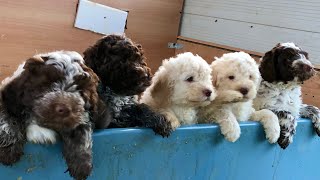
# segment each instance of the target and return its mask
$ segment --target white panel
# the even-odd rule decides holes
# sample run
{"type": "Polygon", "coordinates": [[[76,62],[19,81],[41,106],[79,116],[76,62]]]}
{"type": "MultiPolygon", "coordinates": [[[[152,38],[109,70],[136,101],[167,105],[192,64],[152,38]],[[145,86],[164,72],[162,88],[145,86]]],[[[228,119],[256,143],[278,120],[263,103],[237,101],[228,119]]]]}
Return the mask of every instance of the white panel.
{"type": "Polygon", "coordinates": [[[186,0],[185,5],[184,12],[190,14],[194,14],[233,20],[258,24],[263,24],[267,25],[314,32],[320,32],[320,0],[186,0]]]}
{"type": "Polygon", "coordinates": [[[320,34],[316,33],[294,30],[276,27],[261,25],[253,25],[249,23],[201,16],[188,14],[184,14],[181,27],[181,36],[192,38],[205,41],[234,47],[264,53],[272,48],[279,42],[294,42],[309,53],[311,61],[316,64],[320,64],[320,34]]]}
{"type": "Polygon", "coordinates": [[[75,27],[77,27],[81,29],[89,30],[97,33],[106,34],[116,33],[120,34],[124,33],[124,30],[127,17],[127,12],[99,4],[85,0],[79,0],[79,2],[76,19],[75,22],[75,27]]]}

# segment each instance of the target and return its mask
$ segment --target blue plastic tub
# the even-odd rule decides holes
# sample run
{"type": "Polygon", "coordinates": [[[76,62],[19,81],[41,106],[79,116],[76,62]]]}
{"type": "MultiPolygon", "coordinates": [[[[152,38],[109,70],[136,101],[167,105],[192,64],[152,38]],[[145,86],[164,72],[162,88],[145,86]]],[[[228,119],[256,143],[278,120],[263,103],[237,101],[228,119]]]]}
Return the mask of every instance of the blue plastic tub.
{"type": "MultiPolygon", "coordinates": [[[[284,151],[277,144],[271,145],[266,141],[262,127],[256,122],[241,123],[242,134],[240,139],[235,144],[224,140],[217,125],[207,125],[185,126],[178,129],[168,138],[164,138],[154,135],[153,131],[148,129],[112,129],[95,132],[93,149],[94,157],[94,170],[89,179],[102,180],[110,180],[114,179],[125,180],[135,179],[140,180],[146,179],[159,180],[180,180],[195,179],[204,180],[208,179],[217,180],[284,180],[308,180],[319,179],[320,145],[320,139],[313,131],[310,120],[301,119],[298,123],[297,133],[292,144],[284,151]]],[[[11,168],[0,165],[0,180],[57,180],[70,179],[69,174],[64,172],[67,168],[61,154],[61,145],[45,146],[28,144],[25,149],[25,155],[21,161],[11,168]]]]}

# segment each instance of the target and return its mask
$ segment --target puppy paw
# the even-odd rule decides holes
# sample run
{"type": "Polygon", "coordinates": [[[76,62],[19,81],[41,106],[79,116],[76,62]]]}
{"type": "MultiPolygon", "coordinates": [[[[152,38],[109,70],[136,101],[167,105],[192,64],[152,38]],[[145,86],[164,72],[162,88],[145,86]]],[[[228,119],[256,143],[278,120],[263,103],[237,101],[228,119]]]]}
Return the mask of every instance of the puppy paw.
{"type": "Polygon", "coordinates": [[[0,161],[3,165],[10,166],[19,161],[24,154],[23,150],[24,148],[24,143],[16,143],[18,144],[14,144],[7,147],[0,147],[0,161]]]}
{"type": "Polygon", "coordinates": [[[289,129],[286,127],[281,127],[280,137],[279,137],[278,141],[277,141],[279,145],[282,149],[286,149],[289,145],[290,144],[293,142],[293,137],[295,133],[295,129],[289,129]]]}
{"type": "Polygon", "coordinates": [[[157,134],[161,135],[163,137],[169,137],[173,130],[171,123],[164,118],[164,115],[160,120],[159,118],[159,122],[153,129],[153,131],[157,134]]]}
{"type": "Polygon", "coordinates": [[[278,140],[278,143],[282,149],[286,149],[290,143],[291,144],[293,141],[293,137],[296,131],[296,129],[297,123],[295,118],[290,112],[284,111],[275,111],[275,114],[278,116],[280,125],[280,136],[278,140]]]}
{"type": "Polygon", "coordinates": [[[229,142],[234,142],[238,140],[240,136],[241,132],[240,134],[240,131],[233,131],[231,132],[230,132],[226,134],[225,135],[226,140],[231,141],[229,142]]]}
{"type": "Polygon", "coordinates": [[[92,164],[90,163],[76,162],[75,160],[74,164],[70,165],[69,166],[68,170],[65,172],[69,171],[70,176],[74,178],[76,180],[86,180],[91,173],[92,169],[92,164]]]}
{"type": "Polygon", "coordinates": [[[272,129],[268,129],[266,133],[266,137],[268,141],[268,142],[272,144],[277,142],[280,136],[280,127],[278,126],[276,127],[275,127],[272,129]]]}
{"type": "Polygon", "coordinates": [[[177,121],[171,121],[170,124],[172,128],[172,130],[175,130],[182,125],[180,123],[177,119],[177,121]]]}
{"type": "Polygon", "coordinates": [[[320,137],[320,123],[315,123],[314,122],[313,127],[318,136],[320,137]]]}
{"type": "Polygon", "coordinates": [[[238,123],[233,123],[235,124],[230,124],[230,126],[226,127],[221,126],[221,131],[225,138],[227,140],[231,142],[234,142],[238,140],[240,136],[241,132],[240,127],[238,123]]]}
{"type": "Polygon", "coordinates": [[[320,137],[320,114],[317,114],[312,117],[313,127],[318,136],[320,137]]]}
{"type": "Polygon", "coordinates": [[[28,126],[26,130],[27,140],[30,142],[37,144],[55,144],[58,136],[56,132],[50,129],[43,127],[40,126],[36,124],[33,123],[29,125],[28,126]]]}

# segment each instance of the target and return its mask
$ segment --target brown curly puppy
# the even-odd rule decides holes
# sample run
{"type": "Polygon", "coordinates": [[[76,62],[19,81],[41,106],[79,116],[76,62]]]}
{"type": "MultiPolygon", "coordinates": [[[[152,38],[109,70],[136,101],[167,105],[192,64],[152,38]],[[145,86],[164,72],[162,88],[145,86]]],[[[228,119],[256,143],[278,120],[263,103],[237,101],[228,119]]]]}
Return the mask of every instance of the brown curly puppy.
{"type": "Polygon", "coordinates": [[[86,64],[97,74],[101,81],[98,90],[99,95],[102,100],[111,107],[113,115],[113,119],[109,127],[133,127],[135,126],[152,128],[156,133],[164,136],[168,136],[172,130],[170,123],[166,120],[164,116],[151,110],[147,105],[137,103],[137,96],[144,91],[147,87],[151,85],[151,72],[145,61],[146,60],[141,45],[135,43],[123,35],[108,35],[97,41],[93,46],[88,48],[84,53],[84,59],[86,64]]]}

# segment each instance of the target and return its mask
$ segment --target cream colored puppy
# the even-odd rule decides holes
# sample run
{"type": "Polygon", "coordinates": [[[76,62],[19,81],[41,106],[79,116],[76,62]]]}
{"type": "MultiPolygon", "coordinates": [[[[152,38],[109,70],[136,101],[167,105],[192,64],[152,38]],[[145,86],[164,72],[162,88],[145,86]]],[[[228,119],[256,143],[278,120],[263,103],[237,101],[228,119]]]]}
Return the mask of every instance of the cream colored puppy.
{"type": "Polygon", "coordinates": [[[280,133],[280,128],[277,116],[269,110],[264,109],[256,112],[252,106],[252,101],[255,97],[257,93],[261,79],[258,66],[253,58],[249,54],[242,52],[237,52],[231,53],[224,54],[221,58],[217,58],[211,65],[213,77],[213,83],[217,91],[217,98],[208,106],[201,108],[199,112],[199,119],[201,122],[210,123],[212,122],[220,124],[221,132],[228,141],[235,142],[240,136],[241,130],[238,121],[243,121],[252,120],[261,122],[265,130],[266,137],[270,143],[274,143],[278,140],[280,133]]]}
{"type": "Polygon", "coordinates": [[[140,102],[149,105],[154,110],[165,115],[167,119],[171,122],[171,124],[174,129],[178,127],[182,124],[193,124],[197,123],[197,108],[201,106],[207,106],[215,98],[216,94],[212,84],[211,71],[210,65],[204,60],[200,56],[187,52],[163,61],[162,65],[153,77],[151,86],[147,88],[142,97],[140,102]]]}

